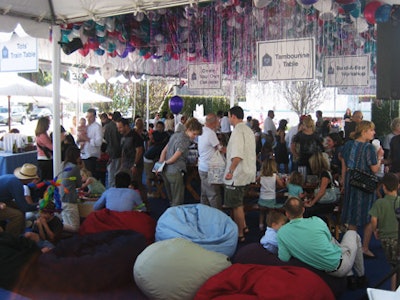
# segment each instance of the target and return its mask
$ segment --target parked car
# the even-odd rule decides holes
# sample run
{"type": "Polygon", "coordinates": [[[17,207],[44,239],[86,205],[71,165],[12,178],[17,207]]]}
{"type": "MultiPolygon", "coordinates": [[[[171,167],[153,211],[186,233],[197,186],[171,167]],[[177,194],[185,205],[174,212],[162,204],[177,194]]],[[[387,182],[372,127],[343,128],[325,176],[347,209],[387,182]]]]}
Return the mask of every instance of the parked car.
{"type": "MultiPolygon", "coordinates": [[[[25,124],[28,118],[27,115],[26,111],[24,107],[19,105],[13,105],[15,106],[11,106],[11,111],[10,115],[12,122],[20,122],[21,124],[25,124]]],[[[8,111],[8,107],[0,107],[0,124],[4,124],[8,125],[9,123],[9,119],[8,121],[9,116],[8,111]]]]}
{"type": "Polygon", "coordinates": [[[52,117],[52,113],[50,109],[47,107],[37,107],[33,109],[29,117],[30,121],[38,119],[42,117],[52,117]]]}

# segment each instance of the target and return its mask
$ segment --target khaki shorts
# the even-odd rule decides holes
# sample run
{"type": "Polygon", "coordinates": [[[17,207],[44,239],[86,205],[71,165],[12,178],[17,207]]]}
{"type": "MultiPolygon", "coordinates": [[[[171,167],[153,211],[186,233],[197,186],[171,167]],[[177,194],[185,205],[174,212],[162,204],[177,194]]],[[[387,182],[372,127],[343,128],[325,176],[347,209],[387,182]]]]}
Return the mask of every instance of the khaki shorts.
{"type": "Polygon", "coordinates": [[[246,186],[237,186],[225,185],[224,188],[224,205],[227,207],[231,208],[235,208],[241,206],[243,206],[243,201],[246,189],[246,186]]]}
{"type": "Polygon", "coordinates": [[[396,264],[397,262],[398,255],[397,250],[397,239],[395,238],[384,238],[382,239],[381,240],[382,248],[383,248],[385,255],[387,259],[390,264],[396,264]]]}

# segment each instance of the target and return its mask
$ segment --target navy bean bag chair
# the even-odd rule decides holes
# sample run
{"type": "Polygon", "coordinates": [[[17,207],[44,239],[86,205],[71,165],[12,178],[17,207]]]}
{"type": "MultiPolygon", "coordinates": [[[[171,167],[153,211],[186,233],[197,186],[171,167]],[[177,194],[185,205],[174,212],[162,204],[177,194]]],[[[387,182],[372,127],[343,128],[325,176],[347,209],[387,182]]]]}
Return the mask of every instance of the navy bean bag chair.
{"type": "Polygon", "coordinates": [[[69,239],[61,240],[53,250],[40,256],[36,267],[35,274],[37,282],[34,284],[39,286],[43,289],[62,292],[90,292],[114,289],[129,285],[134,285],[132,270],[137,257],[147,246],[145,238],[142,234],[133,231],[125,230],[119,230],[115,231],[109,231],[81,236],[75,236],[69,239]]]}
{"type": "Polygon", "coordinates": [[[144,235],[148,245],[154,242],[155,229],[156,225],[156,221],[150,216],[147,213],[135,211],[129,211],[121,212],[113,211],[105,208],[100,210],[91,212],[80,226],[79,233],[80,235],[84,235],[92,233],[95,233],[112,230],[130,230],[138,232],[144,235]]]}
{"type": "MultiPolygon", "coordinates": [[[[256,264],[274,266],[293,266],[302,267],[310,270],[322,278],[325,283],[329,286],[336,297],[340,296],[344,292],[346,291],[347,285],[347,281],[346,277],[341,278],[332,276],[325,272],[314,268],[306,264],[295,258],[291,258],[288,262],[284,262],[279,259],[276,255],[271,253],[267,250],[259,243],[251,243],[240,248],[232,259],[232,263],[249,264],[256,264]]],[[[308,280],[304,278],[305,282],[308,280]]]]}
{"type": "Polygon", "coordinates": [[[218,252],[226,255],[230,257],[235,253],[238,239],[238,230],[237,226],[233,220],[223,212],[217,209],[201,204],[188,204],[168,208],[161,216],[157,222],[155,238],[158,241],[175,238],[182,238],[187,239],[197,244],[210,251],[218,252]]]}
{"type": "Polygon", "coordinates": [[[236,300],[266,299],[283,300],[292,299],[301,300],[335,300],[334,296],[332,292],[322,279],[314,273],[304,268],[289,266],[269,266],[249,264],[235,264],[212,277],[198,290],[194,300],[201,300],[223,299],[236,300]]]}

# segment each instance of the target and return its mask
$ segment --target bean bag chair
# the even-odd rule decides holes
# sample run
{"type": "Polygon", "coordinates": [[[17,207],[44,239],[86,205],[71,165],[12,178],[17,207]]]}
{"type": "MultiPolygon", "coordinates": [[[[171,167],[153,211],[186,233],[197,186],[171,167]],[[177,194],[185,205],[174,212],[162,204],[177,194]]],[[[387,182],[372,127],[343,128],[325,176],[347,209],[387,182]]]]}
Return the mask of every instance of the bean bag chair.
{"type": "Polygon", "coordinates": [[[334,296],[329,288],[320,277],[305,268],[289,266],[268,266],[248,264],[235,264],[210,278],[198,291],[194,299],[199,300],[222,299],[236,300],[264,299],[285,300],[289,299],[304,300],[335,300],[334,296]]]}
{"type": "Polygon", "coordinates": [[[109,231],[81,236],[78,235],[68,239],[61,240],[53,250],[40,256],[36,268],[36,275],[37,281],[35,285],[39,286],[43,289],[62,292],[90,292],[113,289],[128,285],[133,285],[132,268],[138,255],[146,248],[146,240],[142,234],[128,230],[118,230],[116,231],[109,231]]]}
{"type": "Polygon", "coordinates": [[[303,267],[313,272],[322,278],[325,283],[329,286],[336,297],[340,296],[347,288],[347,280],[345,277],[341,278],[332,276],[325,272],[314,268],[306,264],[295,258],[291,258],[288,262],[284,262],[279,259],[276,255],[271,253],[267,250],[259,243],[251,243],[240,248],[232,259],[232,263],[249,264],[257,264],[273,266],[294,266],[303,267]]]}
{"type": "Polygon", "coordinates": [[[140,233],[144,235],[148,244],[154,243],[154,238],[156,223],[154,219],[144,212],[133,211],[119,212],[113,211],[105,208],[101,210],[94,211],[89,214],[81,225],[79,230],[79,234],[82,235],[112,230],[132,230],[140,233]]]}
{"type": "Polygon", "coordinates": [[[197,291],[207,279],[225,269],[231,265],[228,257],[222,254],[206,250],[193,242],[180,238],[176,238],[163,241],[157,242],[147,247],[138,257],[135,263],[133,271],[135,281],[137,285],[144,294],[151,299],[180,300],[193,299],[197,291]]]}
{"type": "Polygon", "coordinates": [[[156,241],[160,241],[179,237],[187,239],[199,245],[208,250],[218,252],[226,255],[230,257],[235,253],[238,239],[238,230],[237,226],[233,220],[223,212],[217,209],[201,204],[188,204],[168,208],[161,216],[157,222],[156,233],[156,241]]]}
{"type": "Polygon", "coordinates": [[[23,272],[25,268],[41,254],[41,252],[36,243],[22,236],[15,236],[4,232],[0,234],[0,287],[6,289],[11,290],[14,286],[23,272]]]}

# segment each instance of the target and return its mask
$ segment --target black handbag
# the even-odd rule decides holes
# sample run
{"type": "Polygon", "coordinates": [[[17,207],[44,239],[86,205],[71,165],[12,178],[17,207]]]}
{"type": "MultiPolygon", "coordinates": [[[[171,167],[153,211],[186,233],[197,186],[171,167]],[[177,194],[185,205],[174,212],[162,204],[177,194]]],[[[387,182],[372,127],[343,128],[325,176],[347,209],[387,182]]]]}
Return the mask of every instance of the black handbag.
{"type": "Polygon", "coordinates": [[[375,191],[377,187],[379,181],[377,176],[361,170],[357,169],[350,169],[350,179],[349,181],[350,185],[363,191],[369,193],[371,193],[375,191]]]}

